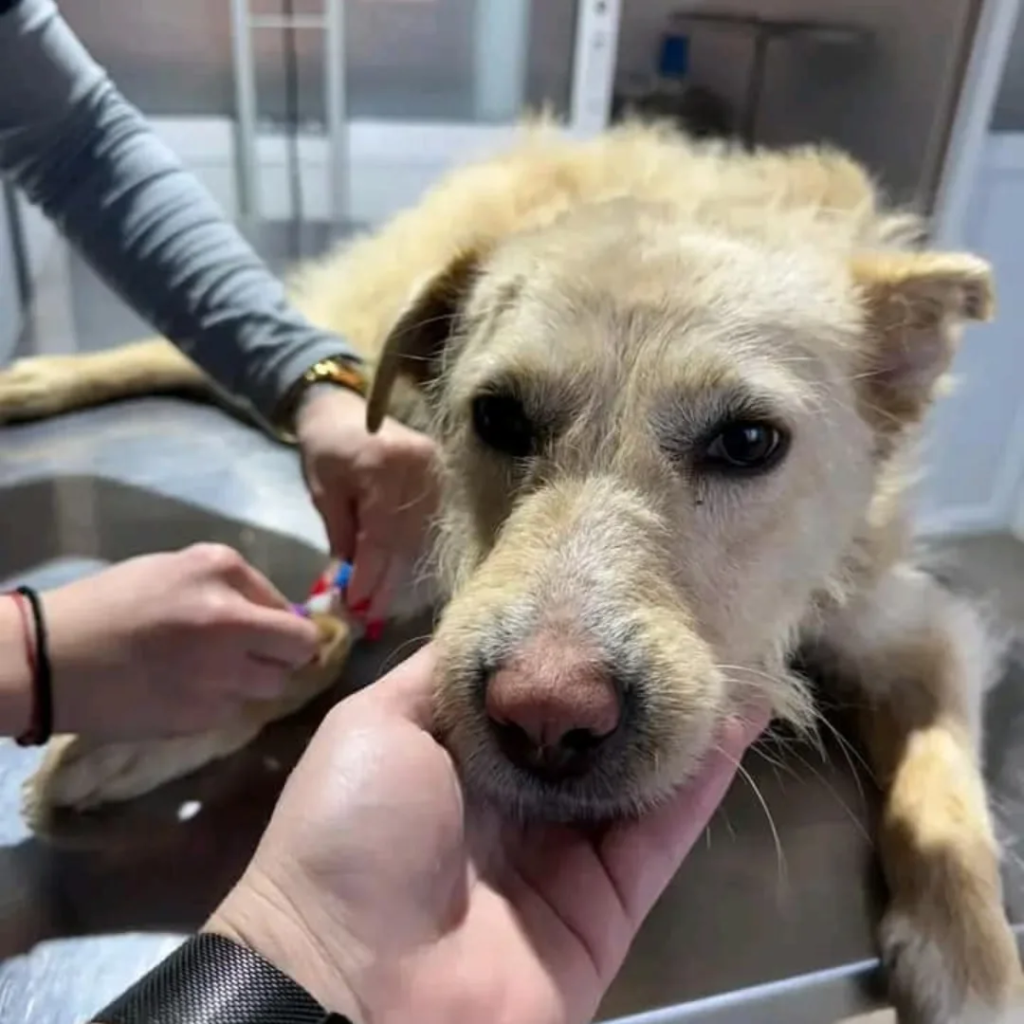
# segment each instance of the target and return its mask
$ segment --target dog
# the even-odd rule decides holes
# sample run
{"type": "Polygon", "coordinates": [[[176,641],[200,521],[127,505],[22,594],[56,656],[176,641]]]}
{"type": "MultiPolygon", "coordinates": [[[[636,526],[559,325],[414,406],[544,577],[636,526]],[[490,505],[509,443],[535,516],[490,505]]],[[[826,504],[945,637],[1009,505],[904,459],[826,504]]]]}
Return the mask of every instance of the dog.
{"type": "MultiPolygon", "coordinates": [[[[438,626],[437,724],[471,791],[516,815],[572,823],[632,815],[658,802],[694,773],[724,717],[766,700],[779,720],[812,729],[816,705],[793,657],[821,666],[831,686],[857,708],[858,734],[884,796],[877,844],[891,896],[879,940],[901,1021],[923,1024],[1021,1019],[1021,971],[1015,939],[1004,914],[997,843],[980,768],[981,702],[999,667],[1000,646],[977,610],[913,564],[907,495],[919,426],[946,379],[963,325],[992,316],[991,268],[975,255],[928,251],[920,219],[889,207],[864,169],[844,154],[821,147],[746,152],[722,143],[689,140],[664,127],[633,123],[581,142],[536,125],[506,152],[456,171],[382,229],[295,273],[290,294],[309,319],[350,339],[375,368],[367,412],[370,431],[391,414],[437,439],[442,496],[430,574],[444,605],[438,626]]],[[[158,339],[99,354],[24,360],[0,375],[0,419],[24,419],[160,389],[210,391],[201,373],[169,344],[158,339]]],[[[102,751],[85,746],[34,784],[41,803],[75,803],[62,792],[62,777],[101,776],[102,751]]],[[[135,746],[131,774],[159,744],[135,746]]],[[[93,803],[118,786],[109,777],[90,791],[93,803]]],[[[287,708],[256,712],[255,726],[287,708]]]]}

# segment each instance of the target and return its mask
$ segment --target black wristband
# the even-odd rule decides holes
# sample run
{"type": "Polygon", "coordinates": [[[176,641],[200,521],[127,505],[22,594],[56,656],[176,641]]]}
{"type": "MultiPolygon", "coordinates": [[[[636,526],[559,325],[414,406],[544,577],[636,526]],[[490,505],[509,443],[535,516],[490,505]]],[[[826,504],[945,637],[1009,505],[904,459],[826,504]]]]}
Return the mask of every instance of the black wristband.
{"type": "Polygon", "coordinates": [[[326,1010],[293,980],[260,955],[220,935],[203,933],[188,940],[121,996],[92,1018],[98,1024],[353,1024],[347,1018],[326,1010]]]}
{"type": "Polygon", "coordinates": [[[32,612],[34,626],[35,654],[33,689],[32,724],[28,732],[17,738],[17,743],[22,746],[45,745],[51,739],[53,723],[52,671],[49,655],[48,634],[40,598],[33,588],[20,585],[15,591],[27,600],[32,612]]]}

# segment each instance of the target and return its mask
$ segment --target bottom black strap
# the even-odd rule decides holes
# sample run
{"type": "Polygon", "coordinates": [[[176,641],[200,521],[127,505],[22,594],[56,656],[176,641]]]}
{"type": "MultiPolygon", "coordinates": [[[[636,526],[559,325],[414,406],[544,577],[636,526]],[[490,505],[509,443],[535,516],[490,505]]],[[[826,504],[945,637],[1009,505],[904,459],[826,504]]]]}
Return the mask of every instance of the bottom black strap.
{"type": "Polygon", "coordinates": [[[203,933],[188,940],[121,996],[92,1018],[100,1024],[352,1024],[345,1018],[326,1010],[293,980],[256,953],[220,935],[203,933]]]}

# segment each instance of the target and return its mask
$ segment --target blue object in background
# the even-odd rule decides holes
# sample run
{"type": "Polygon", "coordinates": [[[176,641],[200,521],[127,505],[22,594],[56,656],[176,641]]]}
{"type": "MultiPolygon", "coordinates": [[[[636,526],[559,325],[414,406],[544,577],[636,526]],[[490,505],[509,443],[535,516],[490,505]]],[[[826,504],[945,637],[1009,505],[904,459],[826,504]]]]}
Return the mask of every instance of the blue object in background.
{"type": "Polygon", "coordinates": [[[678,80],[686,78],[689,72],[690,56],[690,38],[685,35],[666,33],[662,39],[658,65],[658,74],[661,78],[678,80]]]}
{"type": "Polygon", "coordinates": [[[691,37],[683,32],[671,30],[662,33],[651,85],[641,93],[617,93],[613,103],[613,120],[618,121],[632,117],[672,124],[691,138],[727,138],[735,134],[734,119],[730,107],[714,92],[693,82],[691,67],[691,37]]]}

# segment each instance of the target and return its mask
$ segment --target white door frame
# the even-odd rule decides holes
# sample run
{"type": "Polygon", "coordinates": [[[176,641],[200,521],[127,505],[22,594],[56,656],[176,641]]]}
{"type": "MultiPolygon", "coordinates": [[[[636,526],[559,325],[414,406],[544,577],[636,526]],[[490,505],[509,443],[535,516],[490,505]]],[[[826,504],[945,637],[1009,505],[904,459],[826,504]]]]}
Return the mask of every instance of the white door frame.
{"type": "MultiPolygon", "coordinates": [[[[940,248],[969,250],[977,245],[978,188],[983,187],[990,145],[990,128],[1020,8],[1020,0],[981,0],[974,34],[957,97],[933,209],[930,242],[940,248]]],[[[1024,444],[1024,410],[1017,411],[1010,437],[993,442],[1003,444],[1003,464],[989,494],[952,506],[931,509],[916,522],[917,533],[924,537],[983,532],[1009,528],[1015,492],[1020,488],[1020,474],[1014,463],[1024,444]]],[[[933,423],[953,410],[941,406],[933,412],[933,423]]],[[[984,327],[969,330],[967,343],[973,330],[982,332],[975,343],[985,344],[984,327]]]]}
{"type": "Polygon", "coordinates": [[[952,248],[966,245],[967,216],[983,159],[985,146],[1019,11],[1020,0],[981,0],[976,29],[959,94],[936,196],[933,233],[936,244],[952,248]]]}

